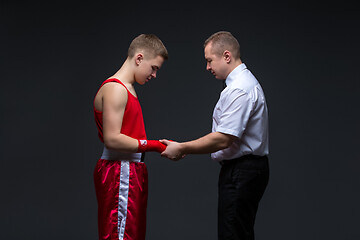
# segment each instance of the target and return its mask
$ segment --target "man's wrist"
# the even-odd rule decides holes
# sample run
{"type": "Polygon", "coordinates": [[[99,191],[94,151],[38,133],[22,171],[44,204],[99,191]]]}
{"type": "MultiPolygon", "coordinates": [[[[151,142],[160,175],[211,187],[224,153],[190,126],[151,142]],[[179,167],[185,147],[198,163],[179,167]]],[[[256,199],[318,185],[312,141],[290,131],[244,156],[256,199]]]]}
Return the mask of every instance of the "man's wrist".
{"type": "Polygon", "coordinates": [[[184,143],[179,143],[179,150],[181,153],[182,154],[187,154],[188,152],[188,145],[185,141],[184,143]]]}

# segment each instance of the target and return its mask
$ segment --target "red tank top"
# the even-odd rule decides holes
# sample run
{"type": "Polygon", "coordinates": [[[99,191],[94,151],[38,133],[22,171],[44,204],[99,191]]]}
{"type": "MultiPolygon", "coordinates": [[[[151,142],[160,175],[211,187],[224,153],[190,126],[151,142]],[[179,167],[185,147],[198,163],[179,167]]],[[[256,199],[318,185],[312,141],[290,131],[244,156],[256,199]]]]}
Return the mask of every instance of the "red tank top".
{"type": "MultiPolygon", "coordinates": [[[[118,79],[112,78],[104,81],[98,91],[99,91],[101,87],[105,84],[109,82],[116,82],[124,86],[128,93],[128,98],[124,114],[120,133],[136,139],[146,139],[146,135],[143,118],[142,110],[139,102],[137,98],[133,95],[130,92],[122,82],[118,79]]],[[[94,112],[95,120],[98,130],[98,135],[101,141],[104,142],[103,137],[103,113],[95,109],[95,100],[94,103],[94,112]]]]}

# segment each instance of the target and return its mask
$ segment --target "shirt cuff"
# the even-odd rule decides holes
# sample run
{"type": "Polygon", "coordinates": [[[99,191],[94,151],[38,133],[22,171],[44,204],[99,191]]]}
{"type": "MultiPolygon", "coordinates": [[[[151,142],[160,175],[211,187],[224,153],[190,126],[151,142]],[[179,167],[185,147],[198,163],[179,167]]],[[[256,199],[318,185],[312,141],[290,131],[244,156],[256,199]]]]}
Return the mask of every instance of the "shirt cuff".
{"type": "Polygon", "coordinates": [[[231,135],[239,138],[240,136],[239,132],[231,129],[228,129],[220,127],[216,129],[216,132],[218,132],[231,135]]]}

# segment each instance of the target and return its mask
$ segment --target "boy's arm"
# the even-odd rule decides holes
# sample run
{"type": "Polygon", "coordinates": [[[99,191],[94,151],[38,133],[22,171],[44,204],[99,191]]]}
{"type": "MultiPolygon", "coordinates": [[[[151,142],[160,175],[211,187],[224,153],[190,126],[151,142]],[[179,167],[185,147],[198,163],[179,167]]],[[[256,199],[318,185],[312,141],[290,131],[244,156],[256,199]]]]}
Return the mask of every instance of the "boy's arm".
{"type": "Polygon", "coordinates": [[[104,90],[102,102],[103,106],[103,134],[105,147],[109,149],[124,152],[136,152],[138,148],[138,141],[135,139],[120,133],[124,114],[128,96],[127,91],[122,85],[118,84],[107,85],[104,90]]]}
{"type": "Polygon", "coordinates": [[[135,139],[120,133],[126,105],[128,99],[127,90],[122,85],[118,84],[113,85],[108,85],[108,87],[104,89],[103,100],[102,98],[103,108],[103,131],[104,143],[106,148],[122,152],[131,152],[129,153],[140,152],[153,151],[162,152],[167,147],[158,141],[150,140],[142,141],[144,140],[135,139]]]}

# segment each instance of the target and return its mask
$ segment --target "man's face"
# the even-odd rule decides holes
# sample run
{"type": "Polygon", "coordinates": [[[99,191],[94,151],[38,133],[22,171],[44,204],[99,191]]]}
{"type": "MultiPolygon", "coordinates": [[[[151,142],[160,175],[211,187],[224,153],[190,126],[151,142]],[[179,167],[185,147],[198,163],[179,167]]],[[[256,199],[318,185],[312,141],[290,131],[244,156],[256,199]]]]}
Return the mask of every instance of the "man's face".
{"type": "Polygon", "coordinates": [[[215,54],[212,48],[212,44],[210,41],[210,43],[206,45],[205,50],[204,48],[205,59],[207,63],[206,68],[206,70],[210,71],[215,77],[216,78],[222,80],[226,79],[228,72],[228,65],[223,56],[218,56],[220,55],[215,54]]]}
{"type": "Polygon", "coordinates": [[[153,78],[156,78],[157,71],[160,69],[164,61],[164,58],[160,56],[157,56],[157,57],[150,59],[142,59],[138,67],[140,67],[135,75],[136,82],[137,82],[142,85],[149,81],[153,78]]]}

